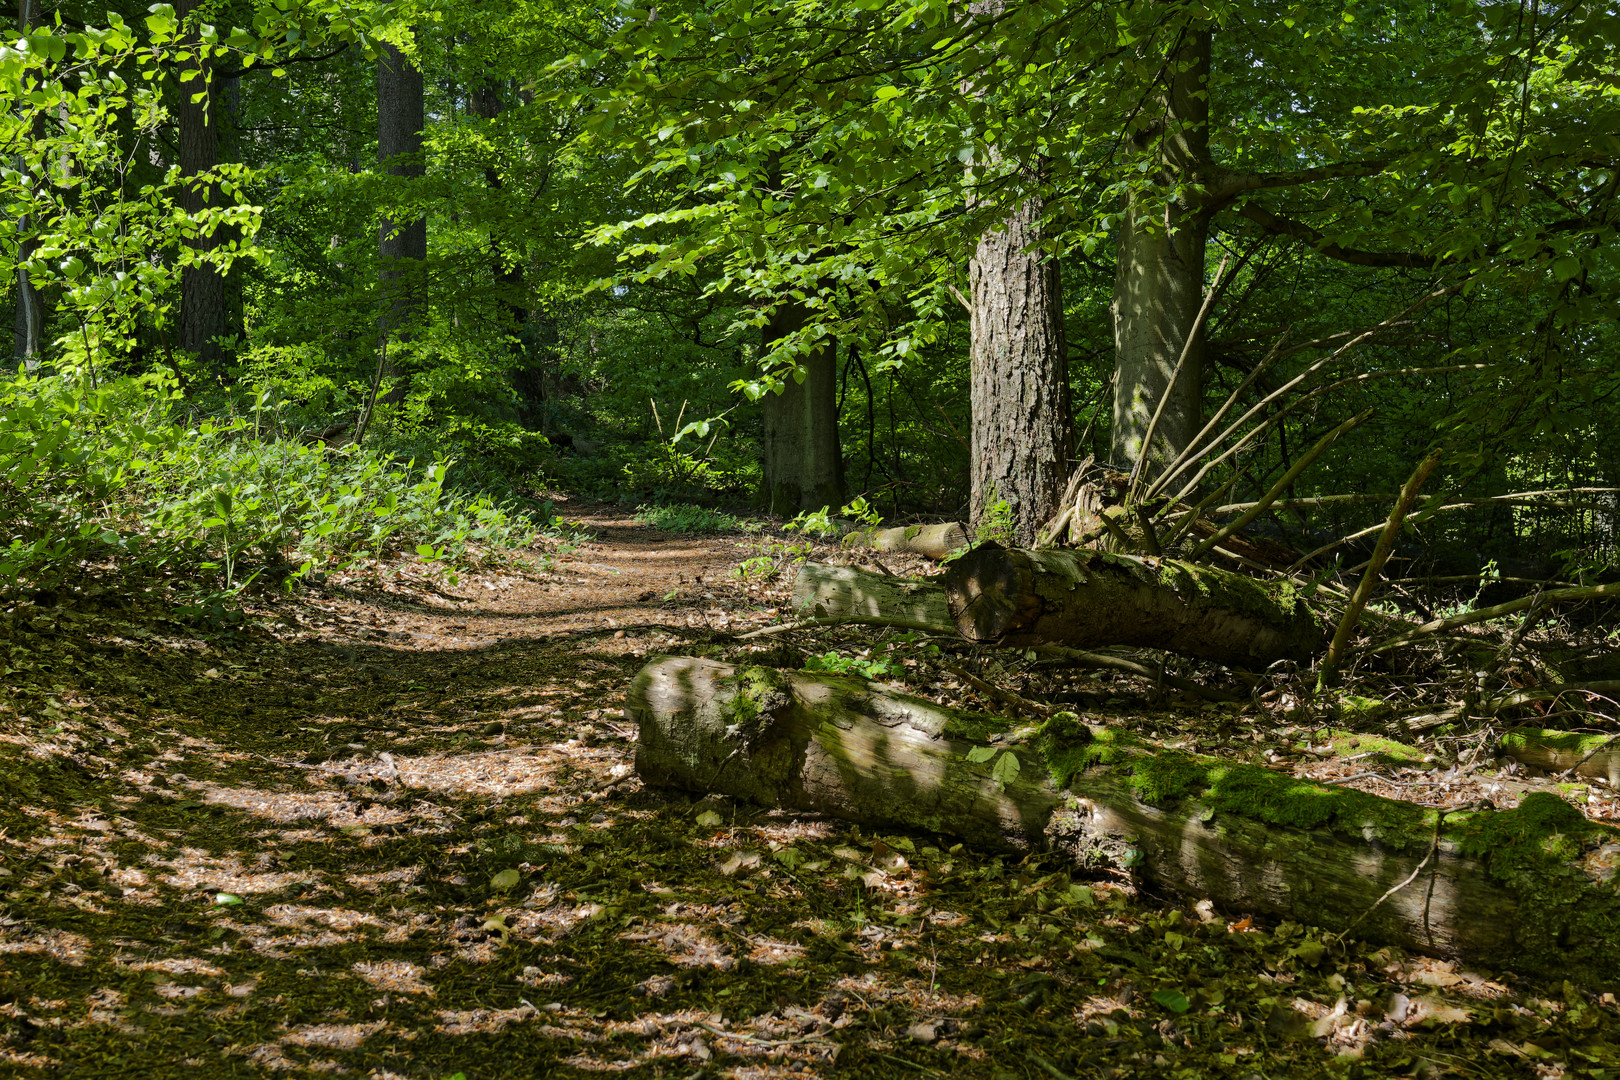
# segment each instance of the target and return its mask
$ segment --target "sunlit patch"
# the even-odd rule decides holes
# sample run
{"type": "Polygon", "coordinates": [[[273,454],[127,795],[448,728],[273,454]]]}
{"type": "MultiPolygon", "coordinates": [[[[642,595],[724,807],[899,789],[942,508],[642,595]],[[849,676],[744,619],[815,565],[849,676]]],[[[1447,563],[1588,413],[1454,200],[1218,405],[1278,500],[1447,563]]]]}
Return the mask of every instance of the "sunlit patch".
{"type": "Polygon", "coordinates": [[[283,1037],[282,1043],[303,1047],[318,1047],[331,1050],[353,1050],[359,1048],[369,1036],[385,1027],[384,1022],[369,1022],[371,1023],[306,1025],[292,1029],[283,1037]]]}
{"type": "Polygon", "coordinates": [[[275,925],[291,928],[297,928],[312,924],[320,925],[336,931],[347,932],[365,926],[385,926],[384,921],[374,916],[342,909],[286,904],[267,906],[262,913],[264,918],[275,925]]]}
{"type": "Polygon", "coordinates": [[[653,945],[659,948],[670,962],[683,967],[713,967],[724,971],[731,970],[736,964],[736,960],[726,946],[717,942],[705,932],[689,923],[659,925],[621,935],[622,940],[653,945]]]}
{"type": "Polygon", "coordinates": [[[60,1065],[59,1060],[36,1053],[0,1047],[0,1063],[21,1068],[48,1068],[60,1065]]]}
{"type": "Polygon", "coordinates": [[[506,1009],[441,1010],[435,1014],[437,1021],[436,1030],[449,1035],[486,1034],[499,1034],[511,1024],[534,1018],[539,1015],[539,1010],[532,1005],[525,1003],[514,1008],[506,1009]]]}
{"type": "Polygon", "coordinates": [[[208,803],[251,814],[279,824],[287,824],[303,820],[327,820],[347,805],[347,799],[340,794],[315,791],[283,791],[275,792],[249,788],[224,788],[203,784],[196,787],[208,803]]]}
{"type": "Polygon", "coordinates": [[[388,992],[426,995],[430,997],[436,995],[433,987],[423,980],[423,968],[407,961],[367,961],[354,963],[351,968],[361,979],[374,988],[388,992]]]}
{"type": "Polygon", "coordinates": [[[118,964],[132,971],[155,972],[171,975],[192,975],[210,977],[221,977],[226,974],[225,970],[210,962],[194,957],[186,957],[118,964]]]}
{"type": "Polygon", "coordinates": [[[32,954],[46,956],[58,962],[73,966],[80,966],[85,963],[90,951],[90,941],[83,936],[65,931],[47,929],[33,934],[20,933],[14,928],[5,928],[0,934],[0,955],[32,954]]]}

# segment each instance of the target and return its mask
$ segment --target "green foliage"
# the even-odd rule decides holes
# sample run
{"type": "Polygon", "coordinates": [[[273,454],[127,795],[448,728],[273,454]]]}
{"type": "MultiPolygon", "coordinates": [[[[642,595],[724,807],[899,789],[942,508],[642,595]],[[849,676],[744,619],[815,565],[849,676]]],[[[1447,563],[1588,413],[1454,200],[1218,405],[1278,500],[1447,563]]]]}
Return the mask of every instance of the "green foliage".
{"type": "Polygon", "coordinates": [[[983,509],[979,523],[975,531],[975,543],[995,542],[1010,546],[1015,542],[1013,509],[1005,499],[999,499],[992,502],[983,509]]]}
{"type": "Polygon", "coordinates": [[[740,518],[716,509],[690,504],[676,504],[662,505],[651,504],[639,506],[635,519],[638,524],[666,531],[690,534],[741,531],[758,531],[761,527],[758,522],[740,518]]]}
{"type": "Polygon", "coordinates": [[[9,548],[0,562],[0,579],[13,593],[22,586],[47,586],[74,572],[87,560],[169,575],[190,594],[236,594],[267,574],[276,579],[410,553],[447,571],[528,547],[548,520],[513,506],[446,490],[447,459],[420,468],[379,448],[331,449],[281,436],[282,428],[261,398],[250,414],[189,420],[168,380],[154,376],[100,386],[21,376],[0,384],[0,510],[15,523],[9,548]]]}
{"type": "Polygon", "coordinates": [[[903,668],[894,658],[887,656],[872,657],[868,654],[849,656],[830,651],[817,655],[808,656],[803,667],[809,671],[858,676],[868,679],[887,679],[897,677],[903,673],[903,668]]]}

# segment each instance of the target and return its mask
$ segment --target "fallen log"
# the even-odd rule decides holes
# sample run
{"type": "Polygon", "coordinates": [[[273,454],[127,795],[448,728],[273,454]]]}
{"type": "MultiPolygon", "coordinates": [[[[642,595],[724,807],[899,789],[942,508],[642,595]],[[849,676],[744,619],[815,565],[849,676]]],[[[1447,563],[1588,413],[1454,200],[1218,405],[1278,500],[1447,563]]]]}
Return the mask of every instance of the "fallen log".
{"type": "Polygon", "coordinates": [[[1586,734],[1530,728],[1507,732],[1500,741],[1499,750],[1523,764],[1552,773],[1571,773],[1575,775],[1603,779],[1613,786],[1620,786],[1620,737],[1603,734],[1586,734]]]}
{"type": "Polygon", "coordinates": [[[1002,721],[976,717],[855,678],[727,665],[707,660],[675,657],[652,661],[632,680],[625,715],[639,726],[635,768],[644,783],[732,797],[770,807],[820,812],[871,826],[910,828],[952,835],[990,849],[1025,848],[1036,842],[1061,796],[1043,782],[1037,759],[1027,750],[1009,750],[984,761],[973,760],[1002,721]]]}
{"type": "Polygon", "coordinates": [[[958,522],[898,527],[883,529],[860,529],[846,534],[840,541],[841,546],[848,548],[868,548],[881,552],[899,552],[917,554],[935,560],[941,560],[970,547],[971,541],[965,526],[958,522]]]}
{"type": "Polygon", "coordinates": [[[955,635],[957,629],[948,610],[945,593],[937,581],[876,574],[851,567],[806,562],[797,572],[792,583],[792,604],[801,615],[846,618],[890,619],[925,626],[941,634],[955,635]]]}
{"type": "Polygon", "coordinates": [[[1179,561],[1071,550],[1027,551],[989,543],[977,546],[947,567],[942,580],[958,632],[971,640],[1016,645],[1062,644],[1081,649],[1110,645],[1151,647],[1240,667],[1263,667],[1279,660],[1306,661],[1324,645],[1324,629],[1288,582],[1268,583],[1204,565],[1179,561]]]}
{"type": "Polygon", "coordinates": [[[1539,975],[1612,981],[1620,965],[1620,900],[1613,879],[1620,862],[1620,831],[1593,823],[1554,795],[1533,793],[1515,810],[1447,813],[1301,779],[1290,774],[1138,744],[1114,731],[1091,729],[1066,713],[993,745],[1001,719],[959,712],[861,679],[738,667],[689,658],[663,658],[646,665],[631,685],[626,713],[640,728],[635,767],[645,783],[729,796],[767,806],[821,812],[877,828],[938,831],[989,849],[1048,846],[1086,864],[1107,861],[1130,869],[1145,884],[1243,911],[1292,920],[1432,954],[1539,975]]]}

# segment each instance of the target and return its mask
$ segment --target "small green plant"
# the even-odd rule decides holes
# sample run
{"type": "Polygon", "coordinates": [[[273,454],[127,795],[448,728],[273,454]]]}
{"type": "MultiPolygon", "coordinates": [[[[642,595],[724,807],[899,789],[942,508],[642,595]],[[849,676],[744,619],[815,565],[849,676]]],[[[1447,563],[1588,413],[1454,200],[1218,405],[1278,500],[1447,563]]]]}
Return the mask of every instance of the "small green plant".
{"type": "MultiPolygon", "coordinates": [[[[830,512],[830,506],[824,506],[818,510],[802,512],[782,526],[784,531],[797,532],[809,536],[831,537],[839,535],[843,530],[830,512]]],[[[840,508],[837,519],[851,519],[861,527],[873,528],[882,523],[883,519],[864,496],[857,496],[854,500],[840,508]]]]}
{"type": "Polygon", "coordinates": [[[866,656],[846,657],[834,651],[808,657],[805,664],[805,670],[838,674],[853,674],[869,679],[891,678],[902,674],[902,666],[889,656],[871,657],[866,656]]]}
{"type": "Polygon", "coordinates": [[[770,580],[780,575],[776,559],[766,555],[760,555],[743,560],[736,569],[736,575],[745,580],[770,580]]]}
{"type": "Polygon", "coordinates": [[[996,499],[984,507],[975,535],[975,543],[983,543],[992,541],[1003,544],[1012,544],[1014,537],[1014,525],[1012,508],[1005,499],[996,499]]]}
{"type": "Polygon", "coordinates": [[[716,533],[734,531],[758,531],[760,527],[757,522],[749,521],[715,509],[690,504],[644,505],[639,507],[635,519],[638,524],[666,531],[688,534],[699,533],[716,533]]]}

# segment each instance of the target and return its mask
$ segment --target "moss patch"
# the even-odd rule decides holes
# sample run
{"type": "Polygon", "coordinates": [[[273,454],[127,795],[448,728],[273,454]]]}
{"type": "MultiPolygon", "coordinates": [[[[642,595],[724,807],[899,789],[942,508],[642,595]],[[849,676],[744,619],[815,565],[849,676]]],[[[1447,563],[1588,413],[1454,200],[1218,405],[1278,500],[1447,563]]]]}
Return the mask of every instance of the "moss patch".
{"type": "Polygon", "coordinates": [[[1417,764],[1425,760],[1427,755],[1414,747],[1385,737],[1361,734],[1343,729],[1329,729],[1321,734],[1337,754],[1344,756],[1366,755],[1370,762],[1382,764],[1407,765],[1417,764]]]}
{"type": "Polygon", "coordinates": [[[1510,754],[1520,750],[1550,750],[1561,754],[1566,753],[1582,757],[1600,750],[1614,738],[1609,734],[1585,734],[1530,728],[1525,728],[1510,732],[1503,736],[1500,744],[1503,751],[1510,754]]]}

